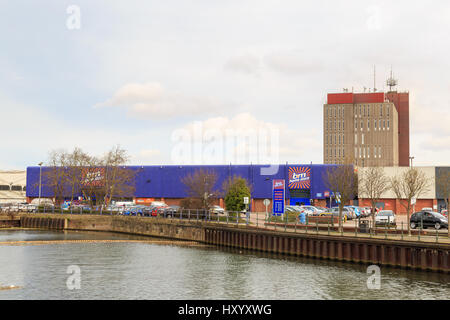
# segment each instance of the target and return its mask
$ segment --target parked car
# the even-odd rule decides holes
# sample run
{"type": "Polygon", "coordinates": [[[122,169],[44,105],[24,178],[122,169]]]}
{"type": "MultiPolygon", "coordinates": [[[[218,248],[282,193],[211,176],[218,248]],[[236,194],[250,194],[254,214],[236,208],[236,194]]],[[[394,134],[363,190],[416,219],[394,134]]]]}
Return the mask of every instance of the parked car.
{"type": "Polygon", "coordinates": [[[285,206],[285,212],[288,213],[299,213],[303,211],[305,209],[303,208],[298,206],[288,205],[289,206],[285,206]]]}
{"type": "Polygon", "coordinates": [[[157,210],[159,215],[161,215],[165,217],[174,217],[178,214],[179,214],[181,208],[180,206],[172,205],[174,206],[162,207],[158,208],[157,210]]]}
{"type": "Polygon", "coordinates": [[[158,209],[163,209],[167,207],[168,206],[164,203],[159,202],[154,205],[153,204],[143,209],[143,215],[146,216],[154,216],[154,217],[158,216],[158,209]]]}
{"type": "Polygon", "coordinates": [[[410,224],[411,230],[421,226],[421,224],[423,228],[433,227],[437,230],[444,228],[448,228],[448,218],[436,212],[430,211],[422,211],[414,213],[410,218],[410,224]]]}
{"type": "Polygon", "coordinates": [[[161,207],[167,207],[167,204],[161,201],[154,201],[152,202],[151,202],[150,206],[161,207]]]}
{"type": "MultiPolygon", "coordinates": [[[[321,212],[320,216],[328,216],[339,217],[339,208],[335,207],[334,208],[330,208],[323,212],[321,212]]],[[[342,212],[343,222],[346,222],[348,219],[348,212],[350,212],[345,210],[342,212]]]]}
{"type": "MultiPolygon", "coordinates": [[[[343,215],[345,215],[347,220],[351,220],[356,216],[353,212],[351,208],[345,207],[343,209],[343,215]]],[[[339,213],[339,207],[333,207],[332,210],[337,211],[335,212],[339,213]]]]}
{"type": "Polygon", "coordinates": [[[360,208],[362,209],[361,215],[362,219],[364,217],[369,217],[371,214],[372,208],[367,206],[365,207],[360,208]]]}
{"type": "Polygon", "coordinates": [[[306,206],[301,206],[301,208],[304,208],[308,210],[313,213],[311,214],[314,216],[319,216],[321,212],[325,211],[317,207],[308,205],[304,205],[306,206]]]}
{"type": "Polygon", "coordinates": [[[297,212],[304,212],[307,216],[311,216],[314,215],[314,211],[311,209],[305,206],[299,206],[295,205],[297,206],[288,206],[285,208],[290,207],[292,207],[292,211],[293,210],[297,212]]]}
{"type": "Polygon", "coordinates": [[[124,211],[125,207],[123,206],[112,205],[108,205],[105,209],[105,211],[112,212],[110,213],[120,214],[124,211]]]}
{"type": "Polygon", "coordinates": [[[211,208],[211,213],[221,215],[225,214],[225,212],[224,208],[221,207],[217,205],[216,205],[211,208]]]}
{"type": "Polygon", "coordinates": [[[91,207],[87,205],[81,204],[77,204],[79,205],[73,205],[67,210],[72,210],[73,213],[78,213],[82,212],[86,213],[91,212],[91,207]]]}
{"type": "Polygon", "coordinates": [[[38,209],[37,205],[29,204],[28,204],[25,211],[31,213],[37,212],[37,207],[38,209]]]}
{"type": "Polygon", "coordinates": [[[375,217],[375,225],[394,225],[396,224],[396,220],[395,213],[391,210],[382,210],[378,212],[375,217]]]}

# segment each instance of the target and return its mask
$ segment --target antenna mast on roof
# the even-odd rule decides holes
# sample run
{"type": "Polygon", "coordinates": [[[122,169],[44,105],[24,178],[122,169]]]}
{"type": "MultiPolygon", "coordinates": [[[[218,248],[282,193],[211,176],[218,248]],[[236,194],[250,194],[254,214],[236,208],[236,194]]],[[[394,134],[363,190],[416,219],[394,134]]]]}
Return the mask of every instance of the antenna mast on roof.
{"type": "Polygon", "coordinates": [[[374,92],[376,92],[377,91],[376,86],[376,67],[374,64],[374,82],[373,85],[374,83],[373,89],[374,87],[374,92]]]}
{"type": "Polygon", "coordinates": [[[392,68],[391,66],[391,71],[390,78],[388,78],[386,82],[387,86],[389,86],[389,90],[390,92],[394,91],[391,89],[396,86],[397,86],[397,80],[393,78],[392,68]]]}

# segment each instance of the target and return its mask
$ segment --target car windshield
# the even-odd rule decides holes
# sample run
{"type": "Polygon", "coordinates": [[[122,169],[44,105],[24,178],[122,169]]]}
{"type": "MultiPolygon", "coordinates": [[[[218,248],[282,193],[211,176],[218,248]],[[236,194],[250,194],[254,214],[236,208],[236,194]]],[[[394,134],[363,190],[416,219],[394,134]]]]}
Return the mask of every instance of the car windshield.
{"type": "Polygon", "coordinates": [[[442,219],[447,219],[446,217],[439,213],[435,212],[431,212],[432,215],[437,218],[442,219]]]}

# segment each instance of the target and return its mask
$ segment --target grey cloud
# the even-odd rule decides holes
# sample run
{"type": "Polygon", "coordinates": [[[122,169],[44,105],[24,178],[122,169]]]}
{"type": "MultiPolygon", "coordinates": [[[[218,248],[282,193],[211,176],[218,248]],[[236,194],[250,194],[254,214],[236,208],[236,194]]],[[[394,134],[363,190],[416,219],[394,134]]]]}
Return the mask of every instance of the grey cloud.
{"type": "Polygon", "coordinates": [[[216,112],[220,112],[223,108],[223,104],[215,100],[208,97],[194,97],[185,95],[181,93],[168,91],[160,84],[153,81],[148,83],[130,83],[123,86],[116,91],[112,97],[103,102],[96,104],[94,108],[113,107],[125,108],[130,116],[135,117],[141,117],[165,119],[182,116],[194,116],[214,114],[216,112]]]}

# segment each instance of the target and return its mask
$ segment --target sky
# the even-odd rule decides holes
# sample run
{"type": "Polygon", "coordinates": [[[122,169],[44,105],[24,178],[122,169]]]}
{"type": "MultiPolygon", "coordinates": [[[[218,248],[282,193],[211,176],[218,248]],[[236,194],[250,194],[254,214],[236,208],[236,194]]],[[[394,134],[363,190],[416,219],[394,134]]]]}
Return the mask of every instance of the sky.
{"type": "Polygon", "coordinates": [[[10,1],[0,0],[0,38],[2,42],[0,53],[0,142],[0,169],[22,169],[47,161],[49,151],[81,148],[92,155],[102,155],[117,144],[128,151],[131,164],[140,165],[258,163],[323,163],[322,113],[327,93],[342,92],[344,87],[359,92],[374,86],[379,90],[386,90],[386,80],[392,70],[399,83],[397,90],[410,92],[410,151],[416,165],[449,165],[450,146],[450,41],[450,2],[435,0],[431,6],[428,1],[296,1],[242,0],[152,1],[72,0],[10,1]]]}

